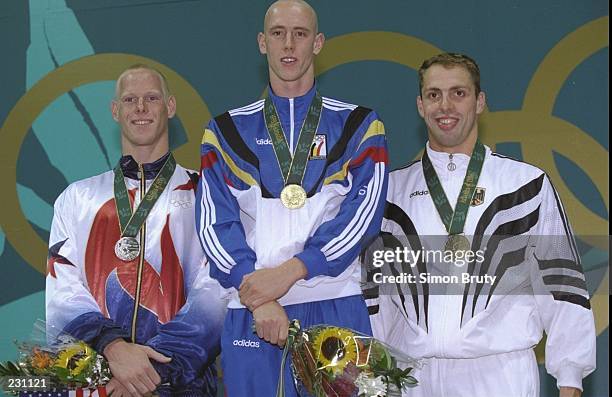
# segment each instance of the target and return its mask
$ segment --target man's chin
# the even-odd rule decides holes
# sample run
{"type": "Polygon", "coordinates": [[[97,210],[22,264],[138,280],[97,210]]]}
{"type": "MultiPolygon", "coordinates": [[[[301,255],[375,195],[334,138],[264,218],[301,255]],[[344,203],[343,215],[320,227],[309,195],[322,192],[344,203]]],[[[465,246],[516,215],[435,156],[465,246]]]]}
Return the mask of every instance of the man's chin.
{"type": "Polygon", "coordinates": [[[455,147],[461,145],[466,139],[454,133],[446,131],[440,131],[435,134],[431,134],[434,138],[432,139],[430,136],[430,140],[433,140],[434,140],[437,145],[442,147],[449,148],[455,147]]]}

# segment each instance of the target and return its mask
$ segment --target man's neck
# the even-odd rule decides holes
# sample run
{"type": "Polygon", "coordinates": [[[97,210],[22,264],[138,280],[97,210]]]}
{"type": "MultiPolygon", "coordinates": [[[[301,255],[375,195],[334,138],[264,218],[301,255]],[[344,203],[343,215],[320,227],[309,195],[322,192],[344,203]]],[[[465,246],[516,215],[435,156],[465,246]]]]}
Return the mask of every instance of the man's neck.
{"type": "Polygon", "coordinates": [[[435,141],[435,139],[432,139],[431,134],[429,137],[429,145],[431,149],[437,152],[441,152],[451,154],[456,154],[461,153],[466,155],[471,156],[475,146],[478,136],[477,132],[468,137],[465,141],[458,145],[454,146],[444,146],[435,141]]]}
{"type": "Polygon", "coordinates": [[[157,145],[154,147],[148,146],[144,146],[132,147],[126,148],[124,145],[123,155],[131,155],[138,164],[142,164],[151,163],[159,159],[165,155],[169,151],[169,147],[166,143],[166,145],[157,145]]]}
{"type": "Polygon", "coordinates": [[[275,95],[282,97],[290,98],[294,98],[299,97],[304,95],[311,89],[314,84],[314,76],[310,76],[296,81],[283,81],[271,75],[270,81],[270,85],[275,95]]]}

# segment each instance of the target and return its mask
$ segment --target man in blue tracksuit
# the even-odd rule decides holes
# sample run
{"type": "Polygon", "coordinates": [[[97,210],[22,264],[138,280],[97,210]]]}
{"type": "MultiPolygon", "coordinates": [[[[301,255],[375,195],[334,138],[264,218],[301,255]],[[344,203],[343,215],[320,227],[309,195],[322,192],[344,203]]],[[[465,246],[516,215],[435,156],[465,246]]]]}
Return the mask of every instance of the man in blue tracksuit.
{"type": "MultiPolygon", "coordinates": [[[[314,56],[320,52],[324,42],[324,35],[318,32],[316,13],[306,2],[293,0],[282,0],[274,3],[266,13],[263,32],[258,35],[260,52],[267,55],[270,83],[268,98],[225,113],[213,119],[205,130],[201,148],[202,177],[198,191],[197,226],[200,240],[211,263],[211,273],[232,295],[222,335],[222,360],[227,396],[273,396],[276,390],[283,346],[287,337],[289,319],[299,319],[303,327],[318,324],[339,325],[370,334],[367,308],[360,293],[360,270],[357,257],[366,240],[377,233],[380,226],[387,181],[387,151],[383,125],[374,111],[319,95],[314,79],[314,56]]],[[[287,395],[296,395],[288,364],[284,372],[287,395]]]]}

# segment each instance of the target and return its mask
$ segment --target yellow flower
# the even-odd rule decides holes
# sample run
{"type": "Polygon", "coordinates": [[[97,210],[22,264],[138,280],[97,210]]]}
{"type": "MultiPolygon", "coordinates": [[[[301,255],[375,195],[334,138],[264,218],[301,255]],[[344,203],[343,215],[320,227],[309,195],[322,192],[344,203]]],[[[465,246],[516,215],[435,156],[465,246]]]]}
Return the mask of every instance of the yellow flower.
{"type": "Polygon", "coordinates": [[[77,376],[85,369],[86,369],[93,357],[94,352],[86,343],[80,342],[59,352],[55,367],[65,368],[69,370],[71,375],[77,376]]]}
{"type": "Polygon", "coordinates": [[[31,364],[34,369],[39,370],[44,370],[52,364],[52,360],[48,353],[42,351],[38,348],[33,349],[33,354],[31,360],[31,364]]]}
{"type": "Polygon", "coordinates": [[[336,375],[341,374],[348,363],[351,362],[355,363],[357,356],[357,348],[355,340],[356,335],[345,329],[337,327],[327,327],[320,332],[315,338],[313,346],[320,367],[317,369],[324,369],[336,375]]]}

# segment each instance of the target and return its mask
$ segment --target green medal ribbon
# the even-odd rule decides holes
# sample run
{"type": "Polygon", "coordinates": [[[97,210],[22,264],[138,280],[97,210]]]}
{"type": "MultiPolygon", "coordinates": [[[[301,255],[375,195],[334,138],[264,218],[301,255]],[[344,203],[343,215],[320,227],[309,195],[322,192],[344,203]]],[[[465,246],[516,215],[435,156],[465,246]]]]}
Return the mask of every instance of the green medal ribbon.
{"type": "Polygon", "coordinates": [[[285,186],[293,184],[301,185],[308,159],[309,154],[319,122],[322,106],[322,98],[317,90],[310,104],[307,115],[301,128],[296,149],[294,155],[291,155],[287,141],[282,129],[281,123],[273,103],[269,97],[265,99],[264,112],[265,120],[268,132],[272,141],[274,151],[285,182],[285,186]]]}
{"type": "Polygon", "coordinates": [[[279,374],[279,379],[277,385],[276,397],[285,397],[284,369],[287,357],[298,337],[301,333],[301,328],[299,320],[295,319],[290,321],[287,341],[286,342],[283,350],[279,374]]]}
{"type": "Polygon", "coordinates": [[[486,152],[483,144],[479,141],[477,141],[470,159],[467,170],[459,196],[454,210],[453,210],[443,189],[434,167],[429,158],[426,149],[422,157],[422,166],[428,188],[435,206],[444,224],[449,235],[462,234],[471,200],[474,194],[484,161],[486,152]]]}
{"type": "MultiPolygon", "coordinates": [[[[120,163],[114,168],[114,193],[115,203],[120,223],[121,233],[121,237],[135,237],[142,226],[151,210],[167,185],[176,167],[176,162],[171,152],[161,169],[140,203],[133,214],[129,198],[128,193],[120,163]]],[[[144,174],[140,177],[144,178],[144,174]]]]}

